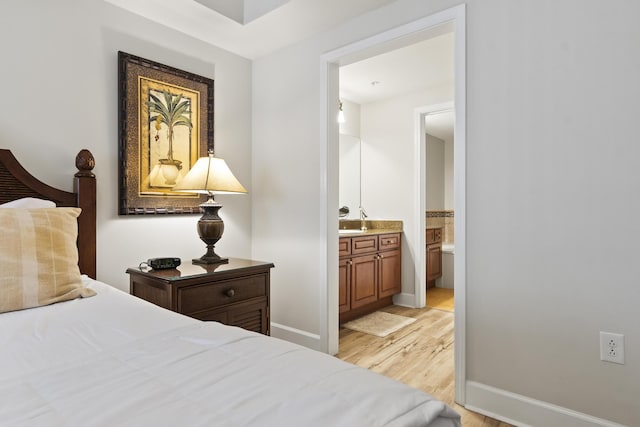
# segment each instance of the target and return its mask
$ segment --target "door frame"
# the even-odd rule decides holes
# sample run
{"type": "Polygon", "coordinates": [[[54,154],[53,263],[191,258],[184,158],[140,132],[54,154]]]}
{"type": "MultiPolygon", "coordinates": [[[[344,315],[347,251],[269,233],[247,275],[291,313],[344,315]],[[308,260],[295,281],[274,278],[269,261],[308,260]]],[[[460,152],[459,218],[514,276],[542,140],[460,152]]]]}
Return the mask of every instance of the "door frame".
{"type": "MultiPolygon", "coordinates": [[[[466,365],[466,332],[465,328],[466,298],[466,222],[465,218],[466,125],[466,5],[462,4],[383,32],[323,54],[320,59],[320,157],[321,187],[320,208],[325,214],[321,215],[319,240],[322,283],[326,283],[326,291],[320,295],[320,349],[331,354],[337,354],[339,341],[338,302],[338,217],[336,210],[338,203],[338,127],[337,119],[339,92],[339,67],[373,56],[393,48],[399,48],[437,35],[446,24],[453,24],[455,33],[454,56],[454,99],[455,111],[454,176],[455,230],[456,260],[454,266],[455,319],[455,346],[454,350],[455,378],[455,401],[460,404],[465,403],[466,365]]],[[[420,196],[416,198],[414,214],[418,220],[416,224],[425,224],[425,194],[424,169],[421,164],[423,156],[416,156],[414,177],[420,196]]],[[[423,280],[416,280],[424,271],[424,260],[418,260],[415,264],[415,274],[414,307],[424,306],[423,280]]],[[[410,231],[421,235],[413,249],[415,254],[424,254],[424,228],[410,231]]],[[[421,152],[424,145],[424,136],[416,135],[415,148],[421,152]]]]}

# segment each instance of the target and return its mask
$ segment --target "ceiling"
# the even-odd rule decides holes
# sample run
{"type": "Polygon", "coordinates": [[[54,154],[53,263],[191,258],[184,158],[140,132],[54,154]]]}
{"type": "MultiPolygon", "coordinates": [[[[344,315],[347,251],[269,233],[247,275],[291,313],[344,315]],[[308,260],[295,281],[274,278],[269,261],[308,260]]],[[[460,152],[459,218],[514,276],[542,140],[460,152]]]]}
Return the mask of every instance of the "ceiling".
{"type": "Polygon", "coordinates": [[[340,67],[340,97],[359,104],[364,104],[441,86],[453,86],[454,64],[453,56],[454,48],[454,33],[450,32],[351,64],[340,67]]]}
{"type": "MultiPolygon", "coordinates": [[[[394,0],[180,0],[104,0],[109,3],[190,36],[247,58],[253,59],[266,55],[337,26],[355,17],[394,2],[394,0]]],[[[449,32],[429,39],[354,63],[340,68],[340,97],[361,104],[453,83],[453,33],[449,32]]]]}
{"type": "MultiPolygon", "coordinates": [[[[454,86],[454,32],[449,32],[432,38],[351,64],[340,67],[340,98],[359,104],[365,104],[443,86],[454,86]]],[[[425,122],[428,133],[446,141],[453,140],[453,113],[428,115],[425,122]]]]}
{"type": "Polygon", "coordinates": [[[258,58],[337,26],[352,18],[391,3],[396,0],[201,0],[104,0],[107,2],[188,35],[250,59],[258,58]]]}
{"type": "Polygon", "coordinates": [[[243,25],[247,24],[252,21],[264,15],[289,2],[289,0],[203,0],[196,0],[196,1],[217,12],[243,25]]]}

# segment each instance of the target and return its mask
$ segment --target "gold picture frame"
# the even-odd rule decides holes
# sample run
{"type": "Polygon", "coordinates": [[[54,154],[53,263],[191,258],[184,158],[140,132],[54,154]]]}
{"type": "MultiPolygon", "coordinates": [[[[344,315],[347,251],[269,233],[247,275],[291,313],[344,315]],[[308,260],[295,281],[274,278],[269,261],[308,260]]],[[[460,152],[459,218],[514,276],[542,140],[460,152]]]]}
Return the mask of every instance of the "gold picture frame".
{"type": "Polygon", "coordinates": [[[203,196],[193,193],[173,192],[173,188],[195,163],[199,157],[206,156],[209,149],[213,150],[213,126],[214,80],[119,51],[118,64],[119,136],[119,194],[118,211],[120,215],[200,213],[199,205],[205,200],[203,196]]]}

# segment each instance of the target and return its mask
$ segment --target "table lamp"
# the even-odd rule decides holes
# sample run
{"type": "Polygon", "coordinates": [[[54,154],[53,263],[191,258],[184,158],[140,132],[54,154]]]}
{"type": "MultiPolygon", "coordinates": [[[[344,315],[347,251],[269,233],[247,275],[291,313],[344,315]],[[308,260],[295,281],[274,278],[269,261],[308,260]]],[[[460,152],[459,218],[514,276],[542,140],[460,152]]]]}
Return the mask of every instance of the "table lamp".
{"type": "Polygon", "coordinates": [[[198,222],[197,228],[200,238],[207,246],[207,251],[202,257],[191,260],[196,264],[208,264],[227,263],[229,258],[223,258],[215,253],[214,246],[221,239],[224,229],[224,221],[219,217],[218,212],[222,205],[214,200],[214,194],[240,194],[248,192],[235,177],[223,159],[214,157],[213,151],[209,151],[208,156],[199,158],[184,178],[173,187],[173,191],[207,194],[208,198],[200,207],[204,213],[198,222]]]}

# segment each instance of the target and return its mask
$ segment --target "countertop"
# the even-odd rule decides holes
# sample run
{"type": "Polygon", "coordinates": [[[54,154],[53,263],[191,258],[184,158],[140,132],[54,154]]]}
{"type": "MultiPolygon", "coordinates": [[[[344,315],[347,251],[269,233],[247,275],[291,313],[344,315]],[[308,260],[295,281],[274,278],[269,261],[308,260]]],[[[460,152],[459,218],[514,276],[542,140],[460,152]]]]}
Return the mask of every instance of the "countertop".
{"type": "Polygon", "coordinates": [[[403,225],[402,221],[394,220],[365,220],[364,223],[367,228],[366,232],[361,230],[362,222],[361,220],[339,220],[339,235],[342,237],[352,237],[362,235],[370,235],[394,233],[401,233],[403,225]]]}
{"type": "Polygon", "coordinates": [[[401,233],[403,230],[391,229],[368,229],[365,231],[358,229],[340,229],[339,232],[340,237],[350,237],[366,235],[386,234],[393,233],[401,233]]]}

